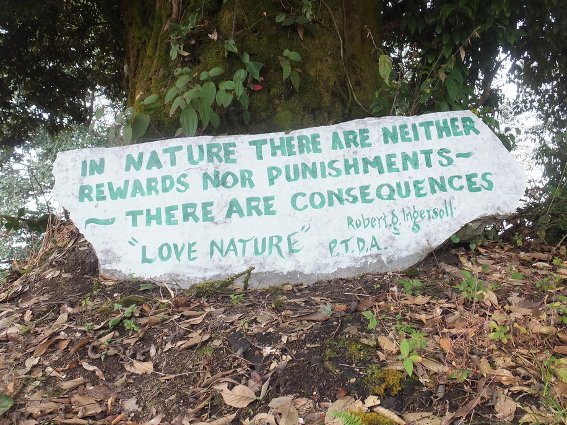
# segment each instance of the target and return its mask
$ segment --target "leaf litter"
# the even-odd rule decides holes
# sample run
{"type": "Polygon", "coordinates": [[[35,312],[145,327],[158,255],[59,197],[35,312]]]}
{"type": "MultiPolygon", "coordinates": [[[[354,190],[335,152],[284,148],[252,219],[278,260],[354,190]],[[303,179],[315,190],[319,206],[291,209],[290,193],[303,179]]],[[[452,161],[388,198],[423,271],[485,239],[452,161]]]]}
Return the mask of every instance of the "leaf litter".
{"type": "Polygon", "coordinates": [[[166,288],[133,279],[121,281],[99,275],[93,263],[94,252],[80,234],[65,228],[55,247],[34,263],[31,273],[11,276],[0,289],[0,414],[0,424],[191,424],[227,425],[234,423],[265,425],[325,424],[339,425],[398,424],[503,423],[567,423],[567,302],[565,249],[527,243],[521,247],[487,242],[475,251],[456,248],[440,251],[405,273],[372,274],[305,285],[284,285],[266,289],[245,290],[227,286],[201,297],[170,285],[166,288]],[[414,279],[421,283],[407,293],[403,283],[414,279]],[[411,377],[403,367],[411,360],[411,377]],[[63,267],[63,258],[76,263],[63,267]]]}

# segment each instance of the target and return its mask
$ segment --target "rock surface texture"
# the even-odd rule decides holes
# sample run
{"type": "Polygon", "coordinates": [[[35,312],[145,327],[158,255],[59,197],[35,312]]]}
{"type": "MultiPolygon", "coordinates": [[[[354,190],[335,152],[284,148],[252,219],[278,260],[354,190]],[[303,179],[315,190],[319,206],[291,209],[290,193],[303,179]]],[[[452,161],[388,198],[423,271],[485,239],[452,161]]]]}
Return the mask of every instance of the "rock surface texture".
{"type": "Polygon", "coordinates": [[[526,175],[488,127],[469,111],[406,117],[371,118],[283,133],[231,136],[180,138],[123,147],[76,150],[60,153],[55,164],[55,196],[69,212],[77,227],[94,246],[103,271],[178,282],[182,287],[207,279],[225,278],[254,267],[250,284],[266,285],[287,282],[308,282],[335,277],[348,277],[359,273],[401,270],[419,261],[467,223],[487,217],[502,217],[514,211],[525,189],[526,175]]]}

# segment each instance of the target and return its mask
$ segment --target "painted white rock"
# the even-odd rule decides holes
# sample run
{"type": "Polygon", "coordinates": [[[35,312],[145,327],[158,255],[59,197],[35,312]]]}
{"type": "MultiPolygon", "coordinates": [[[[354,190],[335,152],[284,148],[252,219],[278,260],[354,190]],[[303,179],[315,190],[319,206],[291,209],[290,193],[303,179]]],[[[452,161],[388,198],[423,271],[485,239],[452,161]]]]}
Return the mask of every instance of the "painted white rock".
{"type": "Polygon", "coordinates": [[[468,111],[408,117],[372,118],[290,132],[256,135],[180,138],[122,147],[75,150],[60,153],[55,163],[55,196],[70,213],[74,223],[94,246],[104,272],[173,281],[185,286],[207,279],[226,277],[254,267],[251,284],[279,284],[283,282],[307,282],[334,277],[348,277],[359,273],[402,270],[422,259],[465,224],[486,216],[505,216],[516,209],[525,187],[526,175],[488,127],[468,111]]]}

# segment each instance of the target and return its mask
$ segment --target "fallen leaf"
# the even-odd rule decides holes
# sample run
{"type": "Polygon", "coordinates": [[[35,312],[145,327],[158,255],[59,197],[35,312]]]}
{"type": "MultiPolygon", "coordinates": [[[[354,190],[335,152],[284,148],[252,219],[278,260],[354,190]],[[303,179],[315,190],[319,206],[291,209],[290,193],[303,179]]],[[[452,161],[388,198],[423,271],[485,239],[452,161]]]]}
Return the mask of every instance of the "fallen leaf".
{"type": "Polygon", "coordinates": [[[62,313],[53,324],[53,326],[57,326],[66,323],[68,319],[68,314],[66,313],[62,313]]]}
{"type": "Polygon", "coordinates": [[[352,396],[347,396],[339,399],[334,402],[328,409],[325,415],[325,420],[324,418],[325,425],[343,425],[343,422],[339,418],[335,417],[335,413],[341,411],[362,409],[363,405],[361,401],[355,400],[352,396]]]}
{"type": "Polygon", "coordinates": [[[233,421],[236,416],[236,412],[235,414],[228,415],[212,421],[208,422],[198,422],[193,425],[228,425],[233,421]]]}
{"type": "Polygon", "coordinates": [[[484,297],[483,302],[488,306],[492,305],[496,307],[498,307],[498,300],[496,294],[492,291],[488,290],[484,290],[484,297]]]}
{"type": "Polygon", "coordinates": [[[373,411],[380,414],[388,419],[394,423],[401,425],[406,425],[406,421],[398,416],[393,412],[381,406],[380,406],[373,408],[373,411]]]}
{"type": "Polygon", "coordinates": [[[413,413],[407,413],[402,415],[404,420],[412,425],[440,425],[442,419],[430,412],[415,412],[413,413]]]}
{"type": "Polygon", "coordinates": [[[63,405],[58,403],[48,401],[44,402],[36,402],[28,403],[23,410],[23,412],[36,418],[42,416],[58,411],[63,405]]]}
{"type": "Polygon", "coordinates": [[[250,422],[250,425],[276,425],[275,417],[273,415],[266,413],[260,413],[256,415],[255,415],[250,422]]]}
{"type": "Polygon", "coordinates": [[[426,358],[422,358],[420,362],[425,368],[435,373],[441,374],[446,373],[449,371],[449,367],[446,366],[436,361],[431,360],[426,358]]]}
{"type": "Polygon", "coordinates": [[[297,398],[293,400],[293,402],[295,407],[298,411],[298,412],[301,418],[302,417],[309,413],[313,411],[314,405],[313,400],[306,398],[297,398]]]}
{"type": "Polygon", "coordinates": [[[102,380],[105,380],[105,377],[102,371],[96,366],[90,364],[85,361],[80,361],[81,364],[84,369],[88,371],[94,371],[98,378],[102,380]]]}
{"type": "Polygon", "coordinates": [[[141,410],[137,403],[137,399],[136,397],[132,397],[132,398],[122,401],[121,405],[124,410],[128,413],[129,413],[141,410]]]}
{"type": "Polygon", "coordinates": [[[87,396],[76,394],[71,397],[71,402],[74,408],[78,413],[78,417],[87,417],[95,415],[103,411],[104,410],[98,403],[94,398],[87,396]]]}
{"type": "Polygon", "coordinates": [[[239,408],[243,408],[247,406],[251,403],[257,399],[253,391],[246,386],[242,385],[236,385],[231,391],[226,387],[222,388],[221,395],[225,403],[232,407],[239,408]]]}
{"type": "Polygon", "coordinates": [[[381,336],[383,335],[377,337],[377,341],[379,345],[383,350],[391,352],[397,352],[397,348],[396,344],[392,340],[385,336],[381,336]]]}
{"type": "Polygon", "coordinates": [[[514,418],[515,413],[517,406],[516,402],[512,399],[500,391],[497,391],[496,396],[496,401],[494,407],[496,414],[497,418],[506,422],[511,422],[514,418]]]}
{"type": "Polygon", "coordinates": [[[315,312],[303,315],[291,317],[290,319],[293,320],[317,321],[324,321],[328,320],[331,316],[325,312],[321,311],[316,311],[318,312],[315,312]]]}
{"type": "Polygon", "coordinates": [[[556,381],[552,388],[552,392],[557,399],[563,399],[567,398],[567,383],[560,381],[556,381]]]}
{"type": "Polygon", "coordinates": [[[75,388],[88,382],[85,378],[81,377],[68,381],[64,382],[58,384],[59,388],[63,390],[63,391],[67,391],[71,389],[75,388]]]}
{"type": "Polygon", "coordinates": [[[500,382],[505,385],[512,385],[517,384],[517,380],[509,370],[503,369],[493,369],[487,359],[484,356],[480,361],[479,366],[480,372],[485,376],[489,376],[494,378],[500,382]]]}
{"type": "Polygon", "coordinates": [[[439,344],[442,349],[447,353],[451,353],[453,351],[452,348],[452,343],[451,339],[445,338],[440,338],[439,340],[439,344]]]}
{"type": "Polygon", "coordinates": [[[139,375],[144,374],[148,374],[153,372],[153,362],[150,361],[146,362],[141,362],[133,359],[132,363],[128,363],[124,365],[124,368],[128,371],[139,375]]]}
{"type": "Polygon", "coordinates": [[[156,416],[148,421],[143,423],[142,425],[160,425],[162,420],[164,416],[164,414],[159,414],[156,416]]]}
{"type": "Polygon", "coordinates": [[[280,397],[272,399],[269,404],[269,407],[273,409],[277,413],[279,417],[278,421],[279,425],[297,425],[299,420],[299,415],[293,403],[293,398],[288,396],[286,397],[280,397]]]}
{"type": "Polygon", "coordinates": [[[376,406],[380,404],[380,398],[374,395],[369,395],[364,401],[364,406],[368,408],[376,406]]]}
{"type": "Polygon", "coordinates": [[[543,325],[536,321],[531,321],[528,325],[528,329],[534,333],[541,334],[547,334],[545,335],[553,334],[557,332],[556,328],[552,326],[547,326],[543,325]]]}
{"type": "Polygon", "coordinates": [[[195,334],[187,340],[182,342],[178,347],[181,350],[193,347],[200,344],[205,341],[209,339],[211,335],[209,334],[202,334],[204,335],[195,334]]]}
{"type": "Polygon", "coordinates": [[[428,303],[430,301],[431,297],[429,296],[425,296],[421,295],[415,296],[415,297],[408,294],[407,293],[401,301],[402,304],[415,305],[424,305],[428,303]]]}
{"type": "Polygon", "coordinates": [[[554,418],[545,412],[538,411],[529,407],[529,406],[522,407],[527,413],[519,419],[519,423],[543,424],[550,424],[555,423],[554,418]]]}
{"type": "Polygon", "coordinates": [[[557,353],[567,355],[567,346],[556,346],[553,351],[557,353]]]}
{"type": "Polygon", "coordinates": [[[78,418],[64,418],[60,416],[56,416],[50,421],[58,424],[67,425],[87,425],[91,423],[89,420],[82,419],[78,418]]]}

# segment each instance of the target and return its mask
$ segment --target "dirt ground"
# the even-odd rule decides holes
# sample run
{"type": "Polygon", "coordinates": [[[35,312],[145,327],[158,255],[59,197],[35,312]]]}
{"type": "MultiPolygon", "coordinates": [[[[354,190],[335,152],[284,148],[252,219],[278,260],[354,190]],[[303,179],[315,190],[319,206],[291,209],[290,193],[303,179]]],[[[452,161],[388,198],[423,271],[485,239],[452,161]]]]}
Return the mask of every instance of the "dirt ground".
{"type": "Polygon", "coordinates": [[[372,274],[305,285],[283,285],[265,289],[242,289],[241,279],[226,287],[226,282],[207,282],[187,290],[135,280],[119,281],[100,274],[91,247],[72,226],[63,226],[54,232],[49,244],[27,264],[18,264],[0,288],[0,424],[195,424],[204,422],[220,425],[234,423],[272,425],[318,424],[347,425],[485,423],[567,423],[567,289],[567,257],[564,247],[487,242],[476,247],[449,245],[403,273],[372,274]]]}

